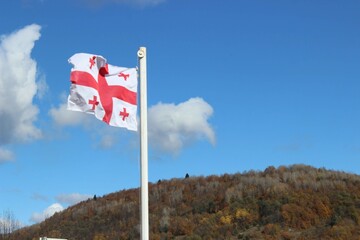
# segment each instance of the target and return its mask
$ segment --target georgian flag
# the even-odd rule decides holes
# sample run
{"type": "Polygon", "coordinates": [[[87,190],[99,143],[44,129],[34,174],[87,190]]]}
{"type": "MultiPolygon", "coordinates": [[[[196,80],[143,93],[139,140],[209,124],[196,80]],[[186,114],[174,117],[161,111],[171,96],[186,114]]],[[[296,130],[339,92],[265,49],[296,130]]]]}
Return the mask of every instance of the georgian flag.
{"type": "Polygon", "coordinates": [[[130,130],[137,131],[137,122],[136,118],[137,108],[137,72],[135,68],[128,68],[113,66],[107,63],[105,58],[98,55],[83,53],[76,53],[67,61],[74,66],[71,70],[70,81],[71,81],[70,94],[68,98],[68,110],[85,112],[95,115],[98,119],[103,121],[112,126],[120,127],[124,127],[130,130]]]}

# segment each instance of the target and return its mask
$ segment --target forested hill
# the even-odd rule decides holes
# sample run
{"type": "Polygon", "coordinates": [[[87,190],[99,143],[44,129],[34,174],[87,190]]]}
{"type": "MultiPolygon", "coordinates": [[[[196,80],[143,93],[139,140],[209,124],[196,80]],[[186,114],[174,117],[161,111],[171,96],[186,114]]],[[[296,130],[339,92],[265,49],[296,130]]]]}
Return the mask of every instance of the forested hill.
{"type": "MultiPolygon", "coordinates": [[[[234,174],[225,174],[221,176],[195,177],[190,176],[183,179],[162,180],[149,185],[150,239],[271,239],[360,239],[360,176],[358,175],[301,165],[294,165],[286,167],[282,166],[278,168],[268,167],[264,172],[252,171],[234,174]]],[[[70,240],[139,239],[139,189],[130,189],[87,200],[58,213],[39,224],[21,229],[13,233],[10,239],[23,240],[39,239],[39,236],[66,238],[70,240]]]]}

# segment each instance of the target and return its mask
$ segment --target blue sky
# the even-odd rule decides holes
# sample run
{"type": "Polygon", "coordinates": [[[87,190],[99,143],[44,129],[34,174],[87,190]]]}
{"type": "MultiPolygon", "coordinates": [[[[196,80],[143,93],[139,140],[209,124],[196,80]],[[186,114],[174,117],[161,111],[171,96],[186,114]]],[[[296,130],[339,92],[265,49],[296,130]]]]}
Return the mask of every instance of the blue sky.
{"type": "Polygon", "coordinates": [[[61,1],[39,0],[16,0],[1,2],[0,41],[0,211],[9,210],[25,225],[36,223],[55,212],[94,195],[101,196],[112,192],[140,186],[139,139],[136,133],[108,126],[91,115],[69,112],[65,108],[70,85],[69,76],[71,68],[67,61],[74,53],[83,52],[102,55],[114,66],[137,67],[137,51],[140,46],[146,46],[148,54],[149,160],[149,182],[155,182],[160,179],[181,178],[187,173],[193,176],[242,172],[252,170],[263,170],[268,166],[303,164],[360,174],[360,27],[360,2],[356,0],[342,1],[329,0],[305,1],[278,0],[274,1],[254,0],[203,1],[183,0],[107,0],[101,1],[69,0],[61,1]]]}

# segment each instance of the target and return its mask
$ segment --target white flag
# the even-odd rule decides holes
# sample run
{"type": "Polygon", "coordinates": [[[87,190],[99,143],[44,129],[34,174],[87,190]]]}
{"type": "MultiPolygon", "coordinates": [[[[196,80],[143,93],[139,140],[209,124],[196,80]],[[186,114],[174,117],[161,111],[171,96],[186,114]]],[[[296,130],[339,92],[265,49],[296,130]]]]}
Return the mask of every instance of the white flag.
{"type": "Polygon", "coordinates": [[[73,66],[70,78],[71,81],[70,94],[68,98],[68,110],[79,111],[94,114],[98,119],[103,121],[112,126],[120,127],[124,127],[130,130],[137,131],[137,122],[136,118],[137,108],[137,72],[135,68],[128,68],[113,66],[107,63],[105,58],[98,55],[83,53],[77,53],[68,60],[73,66]]]}

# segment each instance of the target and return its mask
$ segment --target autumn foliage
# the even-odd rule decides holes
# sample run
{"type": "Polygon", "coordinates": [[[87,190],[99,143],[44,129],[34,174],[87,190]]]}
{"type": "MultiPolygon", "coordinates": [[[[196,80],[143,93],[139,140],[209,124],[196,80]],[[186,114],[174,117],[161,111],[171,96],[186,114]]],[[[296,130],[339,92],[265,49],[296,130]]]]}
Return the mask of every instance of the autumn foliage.
{"type": "MultiPolygon", "coordinates": [[[[322,168],[318,169],[303,165],[293,165],[291,166],[269,167],[262,172],[254,171],[219,176],[197,177],[189,177],[181,179],[162,180],[149,185],[150,239],[154,240],[171,239],[352,239],[360,239],[360,176],[343,172],[326,170],[322,168]]],[[[9,239],[36,240],[41,236],[66,238],[70,240],[100,240],[139,239],[140,226],[139,217],[139,189],[130,189],[87,200],[58,213],[41,223],[21,229],[13,233],[9,239]]]]}

